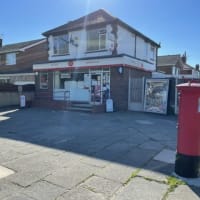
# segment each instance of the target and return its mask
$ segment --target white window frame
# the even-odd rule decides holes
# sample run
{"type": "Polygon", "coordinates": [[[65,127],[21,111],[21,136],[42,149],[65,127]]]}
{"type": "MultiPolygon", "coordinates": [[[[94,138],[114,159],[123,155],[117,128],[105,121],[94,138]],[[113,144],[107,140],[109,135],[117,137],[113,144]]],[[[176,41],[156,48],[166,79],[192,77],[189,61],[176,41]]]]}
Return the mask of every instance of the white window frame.
{"type": "Polygon", "coordinates": [[[53,54],[56,55],[64,55],[69,54],[69,36],[68,34],[64,34],[62,35],[54,36],[53,39],[53,54]]]}
{"type": "Polygon", "coordinates": [[[87,31],[87,50],[88,52],[97,51],[106,50],[106,32],[106,28],[102,28],[100,29],[92,29],[87,31]],[[97,38],[94,38],[97,40],[97,44],[96,45],[98,46],[93,47],[95,46],[90,46],[90,36],[91,32],[92,32],[97,35],[98,35],[97,38]],[[103,39],[104,37],[105,39],[103,39]]]}
{"type": "Polygon", "coordinates": [[[151,45],[150,48],[150,60],[154,61],[155,59],[155,47],[151,45]]]}
{"type": "Polygon", "coordinates": [[[16,53],[7,53],[6,56],[6,65],[16,65],[16,53]]]}
{"type": "Polygon", "coordinates": [[[148,58],[148,43],[144,41],[144,59],[147,60],[148,58]]]}

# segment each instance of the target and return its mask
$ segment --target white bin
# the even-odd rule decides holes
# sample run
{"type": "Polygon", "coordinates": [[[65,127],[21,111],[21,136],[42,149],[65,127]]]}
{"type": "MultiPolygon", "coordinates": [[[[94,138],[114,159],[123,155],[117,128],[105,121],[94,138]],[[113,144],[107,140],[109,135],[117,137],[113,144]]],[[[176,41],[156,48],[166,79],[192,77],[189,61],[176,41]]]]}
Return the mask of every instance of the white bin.
{"type": "Polygon", "coordinates": [[[106,112],[113,112],[113,100],[111,99],[107,99],[106,102],[106,112]]]}
{"type": "Polygon", "coordinates": [[[23,108],[26,106],[26,100],[25,95],[21,95],[20,98],[20,107],[23,108]]]}

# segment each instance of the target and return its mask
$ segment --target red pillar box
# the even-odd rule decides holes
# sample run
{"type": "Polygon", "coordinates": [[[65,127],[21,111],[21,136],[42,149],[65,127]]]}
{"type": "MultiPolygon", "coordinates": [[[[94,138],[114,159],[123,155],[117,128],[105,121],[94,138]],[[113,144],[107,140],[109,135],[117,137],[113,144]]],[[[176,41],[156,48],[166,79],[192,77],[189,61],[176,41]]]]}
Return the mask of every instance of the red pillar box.
{"type": "Polygon", "coordinates": [[[178,127],[177,150],[176,160],[175,165],[175,172],[179,175],[183,177],[191,178],[195,178],[200,176],[200,83],[185,83],[184,84],[176,85],[180,95],[179,108],[178,127]]]}

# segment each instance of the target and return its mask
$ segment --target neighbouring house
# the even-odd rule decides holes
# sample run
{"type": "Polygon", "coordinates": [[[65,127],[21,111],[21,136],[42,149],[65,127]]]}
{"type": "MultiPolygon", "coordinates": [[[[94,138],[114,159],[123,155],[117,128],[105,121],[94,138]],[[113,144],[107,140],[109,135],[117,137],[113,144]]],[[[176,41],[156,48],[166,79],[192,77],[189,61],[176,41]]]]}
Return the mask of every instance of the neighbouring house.
{"type": "Polygon", "coordinates": [[[193,79],[200,78],[200,76],[199,65],[196,65],[195,68],[194,68],[188,64],[187,63],[187,57],[185,52],[182,56],[180,54],[174,55],[168,55],[158,56],[157,61],[157,70],[155,71],[162,73],[163,75],[163,77],[167,77],[167,78],[171,77],[178,78],[189,78],[193,79]]]}
{"type": "Polygon", "coordinates": [[[151,73],[156,69],[158,44],[146,36],[119,19],[111,15],[103,9],[100,9],[87,15],[45,32],[42,34],[48,38],[49,51],[48,52],[48,62],[42,62],[33,65],[33,69],[36,74],[36,105],[63,108],[67,106],[72,106],[76,104],[88,107],[92,106],[95,111],[99,110],[104,111],[106,99],[110,98],[113,100],[115,110],[143,110],[144,84],[145,77],[151,77],[151,73]]]}
{"type": "Polygon", "coordinates": [[[26,98],[27,106],[30,105],[34,98],[34,94],[35,86],[34,88],[35,80],[35,75],[32,68],[33,63],[40,62],[48,60],[47,45],[46,37],[41,39],[29,41],[6,45],[2,46],[2,39],[0,39],[0,107],[7,106],[16,105],[20,105],[20,95],[24,95],[26,98]]]}
{"type": "Polygon", "coordinates": [[[195,68],[187,64],[187,57],[185,52],[183,55],[179,54],[173,55],[168,55],[158,56],[157,61],[157,65],[156,70],[157,71],[152,73],[152,76],[155,81],[160,78],[161,78],[162,82],[163,80],[167,80],[169,81],[168,102],[168,113],[175,114],[179,113],[178,112],[178,103],[179,105],[178,96],[178,92],[176,86],[178,84],[190,81],[199,82],[200,80],[200,72],[198,63],[195,67],[195,68]]]}
{"type": "Polygon", "coordinates": [[[38,62],[47,61],[48,59],[47,46],[46,38],[42,38],[44,39],[41,39],[29,41],[17,43],[5,45],[2,45],[2,39],[0,39],[0,83],[9,83],[17,85],[20,84],[34,84],[35,82],[35,75],[32,68],[33,63],[38,62]]]}

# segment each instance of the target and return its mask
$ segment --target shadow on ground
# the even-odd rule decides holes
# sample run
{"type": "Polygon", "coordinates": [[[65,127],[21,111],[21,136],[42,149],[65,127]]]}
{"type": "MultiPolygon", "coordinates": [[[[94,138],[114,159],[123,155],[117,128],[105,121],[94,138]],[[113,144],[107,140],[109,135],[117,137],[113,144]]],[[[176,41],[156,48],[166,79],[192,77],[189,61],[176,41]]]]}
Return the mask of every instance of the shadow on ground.
{"type": "MultiPolygon", "coordinates": [[[[66,152],[75,154],[82,164],[87,164],[94,167],[104,169],[96,175],[104,175],[112,179],[115,173],[123,184],[127,183],[131,177],[131,172],[135,172],[138,177],[143,177],[150,180],[156,180],[161,182],[166,180],[166,176],[171,176],[174,171],[174,164],[171,164],[152,159],[164,149],[176,151],[176,117],[149,113],[127,112],[123,112],[96,114],[49,110],[33,108],[17,110],[11,112],[6,112],[7,110],[0,110],[0,164],[11,168],[15,165],[15,170],[21,170],[20,165],[15,163],[17,159],[22,159],[27,168],[35,165],[32,160],[29,167],[28,161],[24,156],[37,154],[35,158],[41,155],[44,160],[46,156],[54,154],[56,162],[60,165],[65,164],[65,166],[74,164],[69,153],[69,158],[66,157],[66,152]],[[120,166],[125,166],[129,175],[120,179],[120,174],[126,172],[122,172],[120,166]]],[[[190,187],[196,194],[200,196],[200,189],[196,187],[190,187]]]]}

